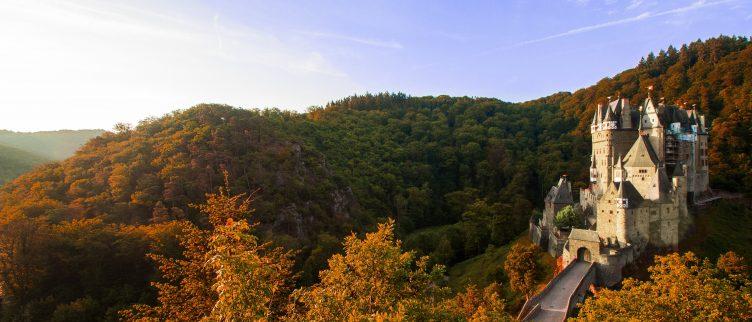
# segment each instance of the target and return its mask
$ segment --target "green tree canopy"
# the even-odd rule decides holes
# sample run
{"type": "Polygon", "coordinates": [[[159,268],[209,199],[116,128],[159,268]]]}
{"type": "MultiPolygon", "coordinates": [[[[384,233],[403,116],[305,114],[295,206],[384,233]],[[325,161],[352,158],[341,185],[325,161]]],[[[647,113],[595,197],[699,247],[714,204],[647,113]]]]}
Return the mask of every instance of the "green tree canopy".
{"type": "Polygon", "coordinates": [[[579,210],[570,205],[568,205],[561,209],[556,215],[554,221],[555,226],[559,228],[584,228],[584,219],[579,210]]]}

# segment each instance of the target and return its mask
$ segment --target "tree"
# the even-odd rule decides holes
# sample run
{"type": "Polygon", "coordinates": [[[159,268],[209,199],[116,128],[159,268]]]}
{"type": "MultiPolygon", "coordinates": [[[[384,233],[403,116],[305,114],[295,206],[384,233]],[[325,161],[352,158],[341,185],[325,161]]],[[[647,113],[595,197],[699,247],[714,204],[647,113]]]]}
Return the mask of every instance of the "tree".
{"type": "Polygon", "coordinates": [[[159,269],[166,281],[152,284],[158,289],[158,305],[152,306],[139,304],[120,313],[125,320],[170,320],[193,321],[204,319],[212,321],[255,320],[278,317],[286,305],[286,299],[291,289],[292,276],[291,269],[293,262],[291,253],[278,248],[273,248],[267,243],[260,243],[252,233],[253,226],[246,221],[252,212],[250,205],[252,199],[243,194],[229,195],[226,172],[225,187],[221,187],[218,192],[206,195],[206,203],[194,206],[207,216],[213,227],[212,231],[202,231],[189,222],[182,222],[183,233],[180,244],[184,249],[182,258],[170,258],[154,254],[149,256],[159,264],[159,269]]]}
{"type": "Polygon", "coordinates": [[[696,320],[704,321],[735,320],[739,321],[752,319],[752,293],[750,289],[749,272],[738,274],[738,268],[743,267],[737,259],[736,255],[729,254],[722,256],[715,265],[707,259],[701,260],[692,253],[688,252],[684,254],[674,253],[664,256],[656,256],[656,264],[649,268],[650,280],[646,281],[631,279],[624,280],[622,290],[602,290],[596,297],[587,299],[581,309],[578,319],[584,321],[611,320],[615,319],[624,320],[658,321],[677,320],[683,321],[696,320]],[[725,272],[732,272],[738,279],[728,276],[725,272]]]}
{"type": "Polygon", "coordinates": [[[555,217],[554,222],[555,226],[559,228],[584,228],[584,221],[579,211],[570,205],[567,205],[558,212],[555,217]]]}
{"type": "Polygon", "coordinates": [[[401,252],[401,242],[394,237],[394,221],[390,219],[387,223],[379,224],[377,232],[367,233],[364,239],[359,239],[354,233],[344,240],[344,254],[336,254],[329,259],[329,268],[320,272],[320,282],[310,287],[296,290],[293,296],[297,301],[297,306],[290,306],[290,319],[296,320],[331,321],[375,319],[379,317],[412,316],[428,314],[436,304],[448,294],[448,288],[442,286],[444,267],[438,265],[428,269],[428,257],[416,258],[415,252],[401,252]]]}
{"type": "Polygon", "coordinates": [[[210,240],[207,265],[214,270],[216,276],[213,287],[218,296],[208,320],[219,321],[235,321],[268,319],[279,316],[286,305],[287,296],[292,288],[292,253],[281,248],[271,248],[269,243],[259,243],[258,238],[251,233],[256,224],[251,225],[244,219],[252,213],[250,206],[251,198],[244,198],[245,194],[230,196],[227,189],[222,187],[217,194],[208,195],[206,204],[196,206],[204,213],[208,215],[215,228],[210,240]]]}
{"type": "MultiPolygon", "coordinates": [[[[51,230],[46,220],[38,218],[27,218],[21,215],[13,214],[4,214],[3,219],[0,223],[0,286],[3,298],[2,305],[6,315],[15,315],[13,319],[24,319],[19,314],[28,309],[28,306],[38,291],[44,287],[44,282],[52,273],[48,266],[48,256],[43,252],[51,245],[51,230]]],[[[30,312],[26,312],[27,318],[30,312]]]]}
{"type": "Polygon", "coordinates": [[[157,321],[164,320],[187,321],[197,321],[210,314],[218,296],[212,289],[212,285],[215,275],[214,271],[206,265],[206,254],[209,250],[208,244],[209,232],[200,230],[194,225],[186,221],[178,223],[182,234],[179,237],[182,250],[182,258],[172,258],[152,253],[147,256],[157,264],[158,269],[164,281],[151,283],[157,290],[158,305],[135,304],[130,309],[119,312],[125,321],[157,321]]]}
{"type": "Polygon", "coordinates": [[[468,286],[465,292],[457,294],[452,298],[445,301],[440,307],[443,314],[438,314],[443,318],[440,320],[467,321],[475,321],[479,322],[492,321],[511,321],[512,319],[506,312],[506,301],[499,295],[502,294],[501,285],[493,282],[484,289],[480,291],[473,285],[468,286]]]}
{"type": "Polygon", "coordinates": [[[526,298],[529,298],[535,290],[536,282],[536,274],[538,270],[538,265],[536,261],[538,248],[535,244],[526,244],[517,243],[512,246],[504,263],[504,269],[509,279],[510,287],[515,291],[524,294],[526,298]]]}

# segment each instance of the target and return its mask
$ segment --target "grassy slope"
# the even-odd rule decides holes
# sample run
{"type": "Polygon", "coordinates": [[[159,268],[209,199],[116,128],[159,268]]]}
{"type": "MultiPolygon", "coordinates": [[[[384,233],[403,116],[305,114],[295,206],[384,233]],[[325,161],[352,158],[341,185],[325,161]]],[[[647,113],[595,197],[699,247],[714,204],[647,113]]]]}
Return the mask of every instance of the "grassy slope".
{"type": "Polygon", "coordinates": [[[721,254],[727,251],[733,251],[745,258],[748,265],[752,265],[752,208],[748,203],[747,207],[741,202],[720,201],[707,208],[700,211],[696,219],[696,230],[693,235],[680,245],[682,250],[690,250],[702,257],[707,257],[714,261],[721,254]]]}
{"type": "Polygon", "coordinates": [[[15,178],[23,173],[31,170],[37,165],[48,161],[48,159],[44,157],[25,151],[11,147],[0,145],[0,185],[15,178]]]}
{"type": "MultiPolygon", "coordinates": [[[[529,244],[530,242],[526,232],[514,241],[506,245],[487,250],[484,254],[474,257],[454,265],[448,270],[449,282],[449,286],[456,291],[460,291],[469,285],[476,285],[483,288],[493,282],[501,282],[504,290],[504,296],[513,307],[517,307],[523,299],[521,295],[513,292],[508,288],[507,278],[504,272],[503,267],[507,254],[512,245],[519,243],[529,244]]],[[[553,270],[555,265],[555,261],[548,253],[541,251],[538,261],[541,270],[538,274],[539,288],[544,286],[553,276],[553,270]]]]}

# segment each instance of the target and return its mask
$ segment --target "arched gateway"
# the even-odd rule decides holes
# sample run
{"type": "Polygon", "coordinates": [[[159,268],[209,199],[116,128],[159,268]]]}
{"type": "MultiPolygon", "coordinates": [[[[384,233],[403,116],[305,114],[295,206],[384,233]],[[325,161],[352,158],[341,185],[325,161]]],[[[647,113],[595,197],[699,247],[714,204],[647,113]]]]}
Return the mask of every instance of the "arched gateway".
{"type": "Polygon", "coordinates": [[[577,259],[578,261],[591,262],[591,254],[589,250],[585,247],[580,247],[577,251],[577,259]]]}

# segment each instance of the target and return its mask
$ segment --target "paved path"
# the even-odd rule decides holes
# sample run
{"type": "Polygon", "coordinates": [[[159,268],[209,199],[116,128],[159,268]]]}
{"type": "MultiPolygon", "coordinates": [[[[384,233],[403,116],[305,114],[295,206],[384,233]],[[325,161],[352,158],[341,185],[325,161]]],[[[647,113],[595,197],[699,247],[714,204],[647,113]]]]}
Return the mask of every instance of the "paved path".
{"type": "Polygon", "coordinates": [[[572,268],[564,273],[552,288],[549,293],[543,296],[540,301],[541,309],[529,319],[532,321],[564,321],[566,318],[569,301],[572,294],[577,290],[579,283],[589,271],[590,262],[574,262],[572,268]]]}

